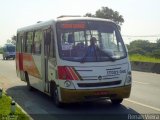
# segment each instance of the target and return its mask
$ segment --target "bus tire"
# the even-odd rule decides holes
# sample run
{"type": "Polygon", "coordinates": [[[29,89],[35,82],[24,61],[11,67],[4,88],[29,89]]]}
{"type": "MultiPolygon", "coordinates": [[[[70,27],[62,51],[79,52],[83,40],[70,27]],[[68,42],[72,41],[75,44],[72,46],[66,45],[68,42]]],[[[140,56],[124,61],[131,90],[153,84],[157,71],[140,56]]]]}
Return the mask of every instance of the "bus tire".
{"type": "Polygon", "coordinates": [[[25,72],[25,80],[27,83],[27,87],[29,91],[33,91],[33,89],[31,85],[30,84],[29,78],[27,72],[25,72]]]}
{"type": "Polygon", "coordinates": [[[120,105],[121,102],[122,104],[123,99],[122,98],[120,99],[111,99],[112,104],[115,105],[120,105]]]}
{"type": "Polygon", "coordinates": [[[59,95],[57,87],[55,83],[53,82],[51,82],[51,88],[50,86],[51,90],[50,89],[51,93],[51,97],[53,98],[54,104],[57,105],[55,106],[60,108],[63,107],[63,103],[59,101],[59,95]]]}

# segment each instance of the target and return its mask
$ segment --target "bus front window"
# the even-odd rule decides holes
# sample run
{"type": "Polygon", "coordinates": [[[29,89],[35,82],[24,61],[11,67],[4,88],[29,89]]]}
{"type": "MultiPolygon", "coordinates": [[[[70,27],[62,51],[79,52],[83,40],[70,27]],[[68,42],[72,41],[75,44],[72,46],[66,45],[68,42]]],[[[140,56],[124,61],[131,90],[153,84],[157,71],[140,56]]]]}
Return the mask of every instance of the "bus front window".
{"type": "Polygon", "coordinates": [[[15,52],[15,46],[7,46],[7,51],[10,52],[15,52]]]}
{"type": "Polygon", "coordinates": [[[118,29],[115,24],[109,22],[101,21],[86,21],[82,20],[80,21],[72,21],[58,22],[57,25],[58,44],[58,48],[59,54],[61,59],[71,61],[76,61],[80,62],[84,60],[84,62],[98,62],[114,60],[120,59],[126,57],[126,52],[125,47],[119,32],[118,29]],[[95,39],[95,45],[96,47],[92,50],[92,54],[91,52],[89,52],[88,48],[90,48],[91,44],[90,40],[94,37],[95,39]]]}

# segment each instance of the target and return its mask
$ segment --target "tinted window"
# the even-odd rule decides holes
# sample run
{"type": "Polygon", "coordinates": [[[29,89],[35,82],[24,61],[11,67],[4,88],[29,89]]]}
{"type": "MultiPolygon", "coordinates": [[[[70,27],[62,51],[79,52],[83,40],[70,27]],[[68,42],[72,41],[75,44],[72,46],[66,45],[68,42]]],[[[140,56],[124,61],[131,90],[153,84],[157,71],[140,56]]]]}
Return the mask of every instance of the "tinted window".
{"type": "Polygon", "coordinates": [[[7,46],[7,51],[10,52],[15,52],[15,46],[7,46]]]}

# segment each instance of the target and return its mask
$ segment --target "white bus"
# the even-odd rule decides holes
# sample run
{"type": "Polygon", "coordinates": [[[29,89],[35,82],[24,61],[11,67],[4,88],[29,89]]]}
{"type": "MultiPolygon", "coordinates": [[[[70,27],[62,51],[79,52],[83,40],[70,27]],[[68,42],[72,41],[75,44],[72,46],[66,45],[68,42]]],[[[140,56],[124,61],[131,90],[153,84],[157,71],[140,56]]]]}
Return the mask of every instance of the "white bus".
{"type": "Polygon", "coordinates": [[[35,88],[53,97],[53,100],[58,107],[64,103],[68,103],[77,102],[98,100],[105,99],[110,99],[113,104],[120,104],[124,98],[128,98],[130,95],[132,79],[131,74],[131,68],[126,48],[121,36],[118,25],[112,21],[104,19],[97,18],[81,17],[60,17],[55,20],[52,20],[44,22],[40,22],[30,26],[18,29],[17,31],[16,54],[16,65],[17,75],[22,79],[20,80],[26,81],[29,89],[35,88]],[[94,45],[96,46],[89,50],[90,46],[92,46],[91,41],[92,38],[94,38],[94,45]]]}

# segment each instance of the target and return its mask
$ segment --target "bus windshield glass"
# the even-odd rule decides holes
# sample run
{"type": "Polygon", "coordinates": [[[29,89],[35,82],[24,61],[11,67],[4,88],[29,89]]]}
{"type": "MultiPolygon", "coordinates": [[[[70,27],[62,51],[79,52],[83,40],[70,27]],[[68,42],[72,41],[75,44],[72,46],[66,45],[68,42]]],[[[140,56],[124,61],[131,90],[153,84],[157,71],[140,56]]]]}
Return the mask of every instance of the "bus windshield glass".
{"type": "Polygon", "coordinates": [[[121,36],[117,26],[114,23],[102,21],[81,20],[77,20],[75,21],[67,21],[59,22],[57,23],[58,47],[59,55],[61,59],[70,61],[87,62],[99,62],[117,60],[126,57],[126,52],[124,44],[121,36]]]}
{"type": "Polygon", "coordinates": [[[8,52],[15,52],[15,46],[7,46],[6,48],[8,52]]]}

